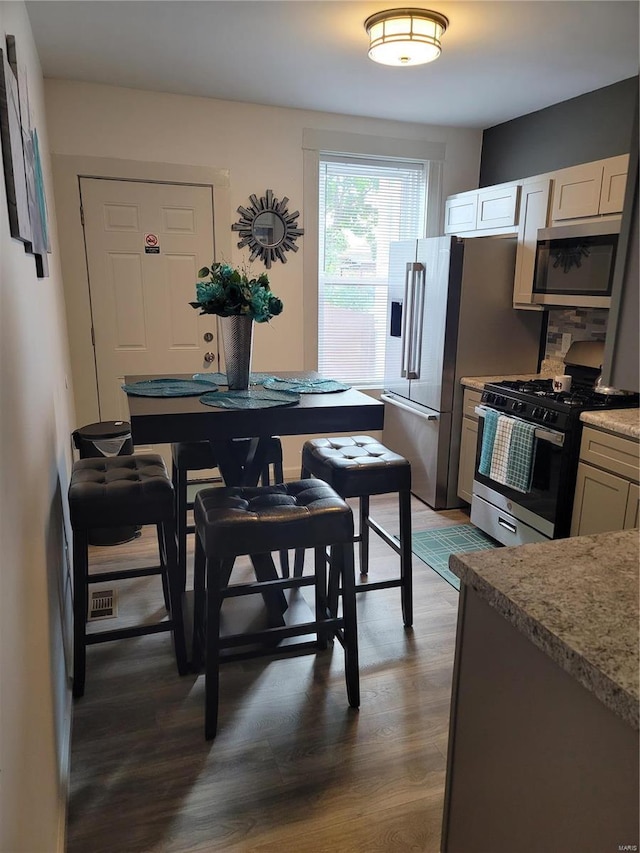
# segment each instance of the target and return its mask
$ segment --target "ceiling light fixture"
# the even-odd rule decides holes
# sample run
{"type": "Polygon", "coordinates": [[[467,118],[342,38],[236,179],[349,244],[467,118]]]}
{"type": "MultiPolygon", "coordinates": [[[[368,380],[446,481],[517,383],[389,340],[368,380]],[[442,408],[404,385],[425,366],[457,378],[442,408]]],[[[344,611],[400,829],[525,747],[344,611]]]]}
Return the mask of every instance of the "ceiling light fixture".
{"type": "Polygon", "coordinates": [[[367,18],[364,25],[370,39],[369,56],[373,61],[386,65],[399,66],[407,66],[424,64],[435,60],[441,53],[440,38],[447,28],[450,21],[443,15],[433,11],[414,8],[399,8],[376,13],[367,18]]]}

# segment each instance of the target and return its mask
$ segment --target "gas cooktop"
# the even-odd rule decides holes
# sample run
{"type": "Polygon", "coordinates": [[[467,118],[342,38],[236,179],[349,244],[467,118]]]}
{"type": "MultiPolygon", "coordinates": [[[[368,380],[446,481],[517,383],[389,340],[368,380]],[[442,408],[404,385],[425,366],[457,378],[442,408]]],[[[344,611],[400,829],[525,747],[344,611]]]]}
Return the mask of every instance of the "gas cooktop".
{"type": "Polygon", "coordinates": [[[639,394],[621,395],[605,395],[594,392],[592,379],[588,384],[574,383],[569,392],[553,392],[552,379],[537,379],[535,380],[506,380],[485,384],[481,402],[501,412],[514,414],[520,417],[555,425],[562,428],[572,419],[577,419],[582,411],[635,407],[639,407],[639,394]]]}

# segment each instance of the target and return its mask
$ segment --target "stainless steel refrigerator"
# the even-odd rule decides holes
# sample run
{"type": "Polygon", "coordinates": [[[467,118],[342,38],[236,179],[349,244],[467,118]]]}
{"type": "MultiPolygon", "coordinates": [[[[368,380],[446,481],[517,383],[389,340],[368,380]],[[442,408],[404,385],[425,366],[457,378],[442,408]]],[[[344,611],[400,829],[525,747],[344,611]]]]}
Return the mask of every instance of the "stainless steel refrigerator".
{"type": "Polygon", "coordinates": [[[412,466],[412,492],[434,509],[454,508],[465,503],[457,497],[458,462],[462,421],[463,390],[459,380],[464,376],[501,376],[538,372],[542,327],[542,313],[512,309],[516,246],[516,237],[463,238],[446,236],[393,243],[390,249],[384,396],[385,406],[383,444],[408,458],[412,466]]]}

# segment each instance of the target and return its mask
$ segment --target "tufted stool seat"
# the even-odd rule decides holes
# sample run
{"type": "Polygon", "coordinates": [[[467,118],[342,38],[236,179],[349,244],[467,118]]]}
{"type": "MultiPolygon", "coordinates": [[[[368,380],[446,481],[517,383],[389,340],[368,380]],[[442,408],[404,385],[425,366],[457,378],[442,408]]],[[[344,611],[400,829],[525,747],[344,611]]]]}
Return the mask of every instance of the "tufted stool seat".
{"type": "MultiPolygon", "coordinates": [[[[354,541],[359,541],[360,575],[368,575],[369,553],[369,530],[375,531],[400,557],[400,577],[389,580],[358,583],[355,592],[400,586],[403,620],[406,627],[411,627],[413,619],[412,587],[411,515],[410,508],[411,468],[409,461],[369,436],[356,435],[309,440],[303,445],[301,477],[313,476],[329,484],[342,498],[359,498],[359,532],[354,541]],[[370,516],[370,495],[397,493],[399,504],[399,538],[393,537],[370,516]]],[[[303,570],[303,554],[298,551],[293,575],[300,575],[303,570]]]]}
{"type": "Polygon", "coordinates": [[[71,525],[73,529],[74,625],[74,666],[73,695],[78,698],[84,694],[87,645],[163,631],[172,631],[179,674],[186,674],[187,666],[182,609],[182,593],[178,573],[174,515],[174,491],[162,457],[157,454],[136,455],[80,459],[74,463],[68,494],[71,525]],[[161,574],[165,599],[170,615],[170,619],[149,625],[115,629],[88,634],[86,628],[88,605],[88,589],[90,584],[143,576],[161,574]],[[160,554],[160,565],[89,574],[88,532],[91,527],[107,528],[128,525],[142,526],[156,524],[160,554]]]}
{"type": "MultiPolygon", "coordinates": [[[[188,486],[197,483],[203,485],[217,481],[213,479],[205,479],[197,480],[189,478],[189,471],[201,471],[218,467],[218,461],[210,441],[199,442],[178,442],[172,444],[172,480],[175,492],[175,506],[178,546],[178,561],[184,588],[186,583],[187,547],[187,535],[194,533],[195,527],[187,521],[188,512],[193,508],[193,502],[188,500],[188,486]]],[[[266,455],[265,464],[261,477],[262,484],[267,485],[271,482],[269,466],[273,466],[274,482],[283,482],[283,458],[280,438],[275,436],[266,440],[266,455]]],[[[232,439],[227,445],[229,451],[235,454],[237,463],[242,466],[250,451],[251,438],[232,439]]],[[[286,574],[289,570],[288,554],[285,550],[280,556],[282,569],[286,574]]]]}
{"type": "MultiPolygon", "coordinates": [[[[205,735],[207,739],[215,737],[217,726],[220,650],[260,643],[258,654],[294,651],[310,644],[298,642],[278,649],[275,644],[282,639],[316,633],[315,648],[325,648],[331,636],[337,637],[344,649],[348,702],[353,707],[358,707],[360,702],[353,552],[353,517],[350,507],[326,484],[313,479],[262,487],[234,487],[203,490],[196,495],[194,510],[196,541],[194,576],[194,666],[201,664],[204,645],[205,687],[205,735]],[[282,596],[282,612],[287,606],[283,590],[314,586],[315,619],[286,626],[282,617],[276,626],[251,633],[220,636],[220,610],[224,599],[239,595],[261,593],[265,588],[282,596]],[[313,576],[279,578],[272,563],[255,584],[229,584],[232,561],[242,555],[252,555],[257,575],[261,566],[254,561],[258,554],[270,561],[270,552],[288,548],[314,548],[315,568],[313,576]],[[342,586],[342,615],[337,614],[337,589],[342,586]],[[325,550],[331,548],[331,559],[328,578],[325,550]]],[[[241,652],[224,659],[248,655],[241,652]]]]}

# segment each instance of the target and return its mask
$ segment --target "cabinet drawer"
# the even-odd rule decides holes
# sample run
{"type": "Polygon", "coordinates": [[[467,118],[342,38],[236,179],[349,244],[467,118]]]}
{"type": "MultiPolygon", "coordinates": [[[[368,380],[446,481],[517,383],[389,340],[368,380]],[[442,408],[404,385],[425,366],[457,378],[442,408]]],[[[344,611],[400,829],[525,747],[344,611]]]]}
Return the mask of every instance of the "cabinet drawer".
{"type": "Polygon", "coordinates": [[[640,481],[639,471],[640,465],[640,446],[638,442],[599,431],[586,426],[583,430],[580,453],[580,459],[598,467],[620,475],[636,483],[640,481]]]}
{"type": "Polygon", "coordinates": [[[481,404],[482,392],[473,390],[465,389],[463,401],[463,415],[477,420],[478,416],[475,412],[475,407],[481,404]]]}

